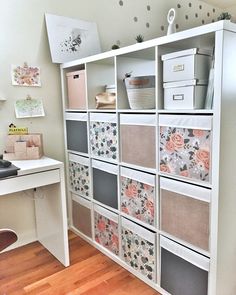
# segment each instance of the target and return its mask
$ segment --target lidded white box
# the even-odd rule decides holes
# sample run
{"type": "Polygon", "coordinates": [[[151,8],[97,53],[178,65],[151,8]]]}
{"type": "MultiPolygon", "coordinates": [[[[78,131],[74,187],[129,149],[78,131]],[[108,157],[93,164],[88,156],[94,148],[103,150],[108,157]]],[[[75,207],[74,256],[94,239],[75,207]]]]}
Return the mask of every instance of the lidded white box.
{"type": "Polygon", "coordinates": [[[189,49],[167,54],[161,56],[163,63],[163,82],[169,82],[189,80],[197,79],[202,80],[208,80],[209,71],[211,60],[210,51],[206,49],[191,48],[193,49],[189,49]]]}
{"type": "Polygon", "coordinates": [[[207,89],[207,81],[201,81],[194,79],[195,80],[190,80],[174,82],[164,83],[163,88],[164,86],[164,109],[203,109],[204,107],[207,89]]]}

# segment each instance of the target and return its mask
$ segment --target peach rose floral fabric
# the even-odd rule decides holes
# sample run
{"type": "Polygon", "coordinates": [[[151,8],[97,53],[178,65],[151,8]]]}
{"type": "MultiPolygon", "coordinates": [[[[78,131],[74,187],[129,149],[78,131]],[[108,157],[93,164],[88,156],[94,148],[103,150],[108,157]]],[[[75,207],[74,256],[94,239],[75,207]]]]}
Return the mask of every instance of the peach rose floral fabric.
{"type": "Polygon", "coordinates": [[[154,207],[155,209],[154,202],[154,187],[150,185],[122,176],[121,179],[121,211],[151,225],[154,225],[154,207]]]}
{"type": "Polygon", "coordinates": [[[94,214],[95,234],[95,241],[112,252],[117,255],[119,254],[119,247],[118,228],[118,224],[115,222],[101,215],[95,211],[94,214]]]}
{"type": "Polygon", "coordinates": [[[202,130],[182,128],[169,127],[165,127],[161,126],[160,129],[160,171],[163,172],[206,182],[210,182],[210,175],[211,165],[210,161],[211,141],[211,131],[207,130],[202,130]]]}

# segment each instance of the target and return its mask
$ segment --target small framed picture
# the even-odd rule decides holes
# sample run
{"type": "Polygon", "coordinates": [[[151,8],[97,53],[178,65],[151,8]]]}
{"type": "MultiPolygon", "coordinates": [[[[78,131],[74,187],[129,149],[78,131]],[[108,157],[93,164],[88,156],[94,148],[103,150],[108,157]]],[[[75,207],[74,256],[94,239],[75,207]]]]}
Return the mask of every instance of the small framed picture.
{"type": "Polygon", "coordinates": [[[17,86],[40,87],[41,85],[40,72],[40,68],[37,66],[28,66],[25,62],[23,66],[19,65],[12,65],[11,68],[11,73],[12,85],[17,86]]]}

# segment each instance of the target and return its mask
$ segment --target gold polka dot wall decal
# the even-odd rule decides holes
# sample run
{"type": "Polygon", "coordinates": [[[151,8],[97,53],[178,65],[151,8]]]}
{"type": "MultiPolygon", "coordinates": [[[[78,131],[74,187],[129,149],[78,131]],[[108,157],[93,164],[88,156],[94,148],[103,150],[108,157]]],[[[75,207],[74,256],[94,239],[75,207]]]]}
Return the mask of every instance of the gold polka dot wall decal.
{"type": "Polygon", "coordinates": [[[164,30],[164,26],[162,24],[161,29],[163,32],[164,30]]]}
{"type": "Polygon", "coordinates": [[[192,7],[192,3],[190,1],[189,6],[190,7],[192,7]]]}
{"type": "Polygon", "coordinates": [[[207,14],[208,18],[210,15],[209,11],[207,14]]]}
{"type": "Polygon", "coordinates": [[[213,12],[214,14],[216,10],[214,9],[216,8],[213,8],[213,12]]]}
{"type": "Polygon", "coordinates": [[[150,25],[147,21],[146,26],[148,29],[150,26],[150,25]]]}
{"type": "Polygon", "coordinates": [[[177,30],[179,27],[179,25],[178,24],[175,25],[176,27],[177,30]]]}
{"type": "Polygon", "coordinates": [[[202,24],[205,24],[205,20],[202,20],[202,24]]]}
{"type": "Polygon", "coordinates": [[[177,4],[177,8],[181,8],[181,5],[179,4],[177,4]]]}
{"type": "Polygon", "coordinates": [[[123,4],[123,1],[119,1],[119,5],[122,6],[123,6],[124,2],[123,4]]]}
{"type": "Polygon", "coordinates": [[[151,10],[151,6],[149,5],[147,5],[147,10],[150,11],[151,10]]]}
{"type": "Polygon", "coordinates": [[[188,20],[189,16],[188,18],[188,15],[185,15],[185,19],[188,20]]]}
{"type": "Polygon", "coordinates": [[[199,9],[201,10],[202,9],[202,5],[199,5],[199,9]]]}
{"type": "Polygon", "coordinates": [[[137,19],[139,18],[135,17],[133,18],[134,22],[137,22],[139,20],[137,19]]]}
{"type": "Polygon", "coordinates": [[[195,17],[198,18],[198,13],[195,13],[195,17]]]}

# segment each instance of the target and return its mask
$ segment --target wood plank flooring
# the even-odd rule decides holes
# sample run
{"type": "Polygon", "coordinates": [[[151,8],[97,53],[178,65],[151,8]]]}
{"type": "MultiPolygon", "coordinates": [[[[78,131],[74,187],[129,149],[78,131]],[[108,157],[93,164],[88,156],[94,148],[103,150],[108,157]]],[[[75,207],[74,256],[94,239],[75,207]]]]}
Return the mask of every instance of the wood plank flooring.
{"type": "Polygon", "coordinates": [[[37,242],[0,254],[0,295],[18,295],[25,294],[30,295],[34,294],[47,295],[130,295],[161,295],[157,292],[148,286],[90,245],[71,232],[69,234],[70,256],[71,265],[67,268],[63,267],[41,244],[37,242]]]}

